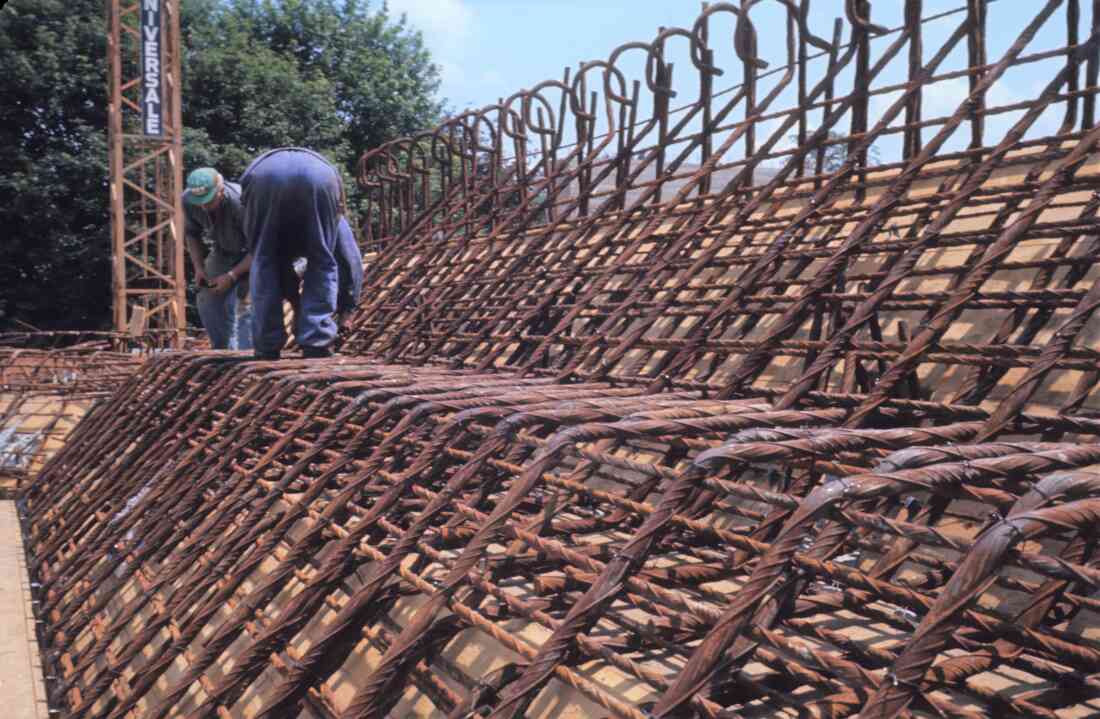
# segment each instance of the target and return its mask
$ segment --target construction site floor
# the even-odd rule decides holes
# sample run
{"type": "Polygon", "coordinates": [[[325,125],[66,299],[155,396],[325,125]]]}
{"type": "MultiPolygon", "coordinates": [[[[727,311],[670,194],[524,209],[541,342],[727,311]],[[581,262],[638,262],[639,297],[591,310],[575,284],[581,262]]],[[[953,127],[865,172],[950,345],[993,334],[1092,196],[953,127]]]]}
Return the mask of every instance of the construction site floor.
{"type": "Polygon", "coordinates": [[[35,619],[32,611],[30,590],[22,538],[15,503],[11,501],[0,501],[0,705],[3,716],[9,719],[45,719],[48,715],[41,664],[34,628],[35,619]]]}

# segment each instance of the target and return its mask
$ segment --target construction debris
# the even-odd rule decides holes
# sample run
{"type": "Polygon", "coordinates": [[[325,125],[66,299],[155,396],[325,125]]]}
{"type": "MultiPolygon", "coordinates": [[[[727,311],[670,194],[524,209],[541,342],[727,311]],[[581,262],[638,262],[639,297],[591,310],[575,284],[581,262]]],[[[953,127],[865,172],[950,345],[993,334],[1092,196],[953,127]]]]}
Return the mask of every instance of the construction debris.
{"type": "Polygon", "coordinates": [[[711,5],[691,29],[664,29],[654,42],[629,44],[575,74],[365,155],[361,180],[373,195],[367,290],[338,360],[265,363],[228,353],[160,353],[89,414],[24,495],[24,520],[55,707],[68,717],[702,717],[1088,716],[1100,711],[1096,530],[1100,516],[1100,324],[1098,129],[1095,125],[1100,7],[1093,3],[1086,37],[1077,0],[1012,4],[971,1],[958,11],[922,18],[921,2],[908,0],[903,28],[875,26],[868,0],[850,0],[830,40],[813,34],[806,0],[711,5]],[[1028,64],[1054,68],[1029,99],[993,104],[1005,75],[1028,64]],[[672,46],[678,44],[698,76],[699,100],[672,109],[672,46]],[[622,67],[636,55],[646,74],[632,85],[622,67]],[[869,162],[894,137],[898,155],[869,162]],[[740,86],[716,92],[720,70],[740,86]],[[908,62],[901,81],[890,80],[888,68],[908,62]],[[944,113],[945,88],[963,86],[944,113]],[[769,22],[764,58],[756,34],[769,22]]]}

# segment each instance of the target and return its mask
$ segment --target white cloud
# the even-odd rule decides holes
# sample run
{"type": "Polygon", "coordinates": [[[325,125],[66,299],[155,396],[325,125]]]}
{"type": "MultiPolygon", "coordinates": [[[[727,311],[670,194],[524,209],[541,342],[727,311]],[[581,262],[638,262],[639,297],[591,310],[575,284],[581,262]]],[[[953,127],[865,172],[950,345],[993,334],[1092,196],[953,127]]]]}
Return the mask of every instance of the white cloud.
{"type": "Polygon", "coordinates": [[[927,117],[936,117],[954,114],[970,94],[969,82],[962,78],[956,77],[927,86],[922,93],[922,112],[927,117]]]}
{"type": "MultiPolygon", "coordinates": [[[[921,113],[924,120],[941,119],[953,115],[962,105],[970,95],[970,83],[966,78],[955,77],[926,86],[923,91],[921,113]]],[[[1019,78],[1014,78],[1015,84],[1003,78],[991,86],[987,92],[985,100],[988,109],[1018,104],[1027,98],[1026,91],[1022,92],[1017,89],[1019,78]]],[[[984,143],[995,146],[1023,114],[1022,109],[988,116],[985,122],[984,143]]],[[[1049,108],[1031,125],[1027,137],[1034,137],[1055,132],[1059,126],[1063,106],[1049,108]]],[[[891,104],[901,96],[901,90],[872,97],[870,112],[871,124],[877,122],[891,104]]],[[[945,151],[959,150],[969,139],[968,124],[964,121],[944,146],[945,151]]],[[[924,128],[922,135],[927,142],[941,127],[924,128]]],[[[895,118],[892,124],[896,126],[904,122],[904,111],[895,118]]],[[[1032,87],[1033,96],[1038,94],[1038,90],[1032,87]]]]}
{"type": "Polygon", "coordinates": [[[463,0],[387,0],[391,13],[396,15],[405,13],[413,26],[423,32],[427,44],[434,50],[456,50],[469,41],[475,26],[473,9],[463,0]]]}
{"type": "MultiPolygon", "coordinates": [[[[925,89],[922,102],[927,117],[950,115],[954,113],[970,94],[970,85],[968,79],[956,77],[930,85],[925,89]]],[[[986,106],[999,106],[1017,103],[1025,99],[1003,80],[993,84],[986,94],[986,106]]]]}
{"type": "Polygon", "coordinates": [[[454,83],[462,83],[465,79],[465,73],[462,66],[449,60],[445,60],[438,63],[440,68],[441,75],[445,82],[454,83]]]}
{"type": "MultiPolygon", "coordinates": [[[[900,90],[883,94],[875,95],[870,100],[868,113],[869,121],[869,126],[874,126],[897,100],[901,97],[902,93],[900,90]]],[[[895,117],[894,123],[904,122],[904,110],[895,117]]]]}
{"type": "Polygon", "coordinates": [[[466,0],[387,0],[390,14],[396,16],[404,13],[412,27],[422,32],[425,43],[435,63],[439,66],[443,85],[443,95],[452,103],[462,106],[470,103],[465,99],[469,83],[478,75],[472,68],[470,48],[476,45],[477,27],[475,12],[466,0]]]}
{"type": "MultiPolygon", "coordinates": [[[[927,118],[938,118],[952,115],[971,94],[968,79],[955,77],[926,86],[922,94],[922,117],[927,118]]],[[[1018,93],[1004,81],[994,83],[986,94],[986,106],[993,107],[1014,104],[1023,100],[1024,96],[1018,93]]],[[[876,96],[871,99],[870,115],[872,123],[878,120],[895,101],[901,97],[903,93],[899,90],[876,96]]],[[[899,123],[904,121],[904,111],[895,118],[894,122],[899,123]]]]}

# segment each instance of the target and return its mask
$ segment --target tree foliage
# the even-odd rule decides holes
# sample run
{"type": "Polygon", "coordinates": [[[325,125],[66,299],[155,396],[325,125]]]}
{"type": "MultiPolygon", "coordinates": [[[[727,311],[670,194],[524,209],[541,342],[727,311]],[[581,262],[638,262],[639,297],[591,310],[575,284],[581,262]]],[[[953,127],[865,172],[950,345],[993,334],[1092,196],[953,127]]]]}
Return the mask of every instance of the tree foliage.
{"type": "MultiPolygon", "coordinates": [[[[849,141],[845,136],[837,132],[829,131],[825,140],[821,171],[825,174],[833,173],[840,169],[848,159],[849,141]]],[[[868,148],[866,156],[866,162],[868,166],[875,166],[881,164],[879,148],[873,145],[868,148]]],[[[811,152],[803,160],[805,172],[812,173],[816,171],[816,162],[817,152],[811,152]]],[[[799,142],[798,135],[788,135],[788,140],[796,146],[799,142]]],[[[812,136],[815,131],[810,131],[807,136],[812,136]]]]}
{"type": "MultiPolygon", "coordinates": [[[[438,72],[417,31],[379,5],[360,0],[182,0],[184,167],[213,166],[235,179],[256,155],[275,146],[305,146],[321,151],[345,170],[350,202],[357,203],[353,178],[357,159],[364,150],[433,123],[439,115],[438,72]]],[[[111,317],[106,88],[105,0],[10,0],[0,13],[0,97],[0,141],[7,150],[0,188],[0,328],[10,328],[19,320],[45,329],[107,327],[111,317]]]]}

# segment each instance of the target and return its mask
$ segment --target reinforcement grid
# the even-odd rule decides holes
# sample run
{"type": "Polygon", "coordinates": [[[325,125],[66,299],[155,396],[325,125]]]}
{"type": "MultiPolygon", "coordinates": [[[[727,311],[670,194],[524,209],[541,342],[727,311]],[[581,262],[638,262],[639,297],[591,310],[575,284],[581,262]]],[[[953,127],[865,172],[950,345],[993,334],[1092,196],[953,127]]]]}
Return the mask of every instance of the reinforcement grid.
{"type": "Polygon", "coordinates": [[[815,34],[808,2],[712,4],[694,26],[616,50],[608,61],[365,155],[362,180],[373,196],[367,224],[378,253],[369,261],[364,299],[337,360],[258,362],[229,352],[156,354],[89,414],[24,495],[22,508],[55,707],[71,717],[693,716],[1088,716],[1100,711],[1096,535],[1100,510],[1097,324],[1097,142],[1094,114],[1100,8],[1072,2],[982,3],[934,16],[910,0],[896,30],[876,26],[870,2],[851,0],[830,41],[815,34]],[[1011,73],[1029,65],[1042,71],[1030,97],[994,105],[1011,73]],[[700,100],[672,107],[672,66],[698,74],[700,100]],[[714,77],[735,67],[739,86],[715,92],[714,77]],[[642,82],[627,82],[629,54],[641,55],[642,82]]]}
{"type": "Polygon", "coordinates": [[[122,351],[120,337],[106,333],[74,332],[40,332],[0,333],[0,492],[14,492],[58,450],[75,425],[96,400],[107,397],[140,366],[142,356],[122,351]]]}

